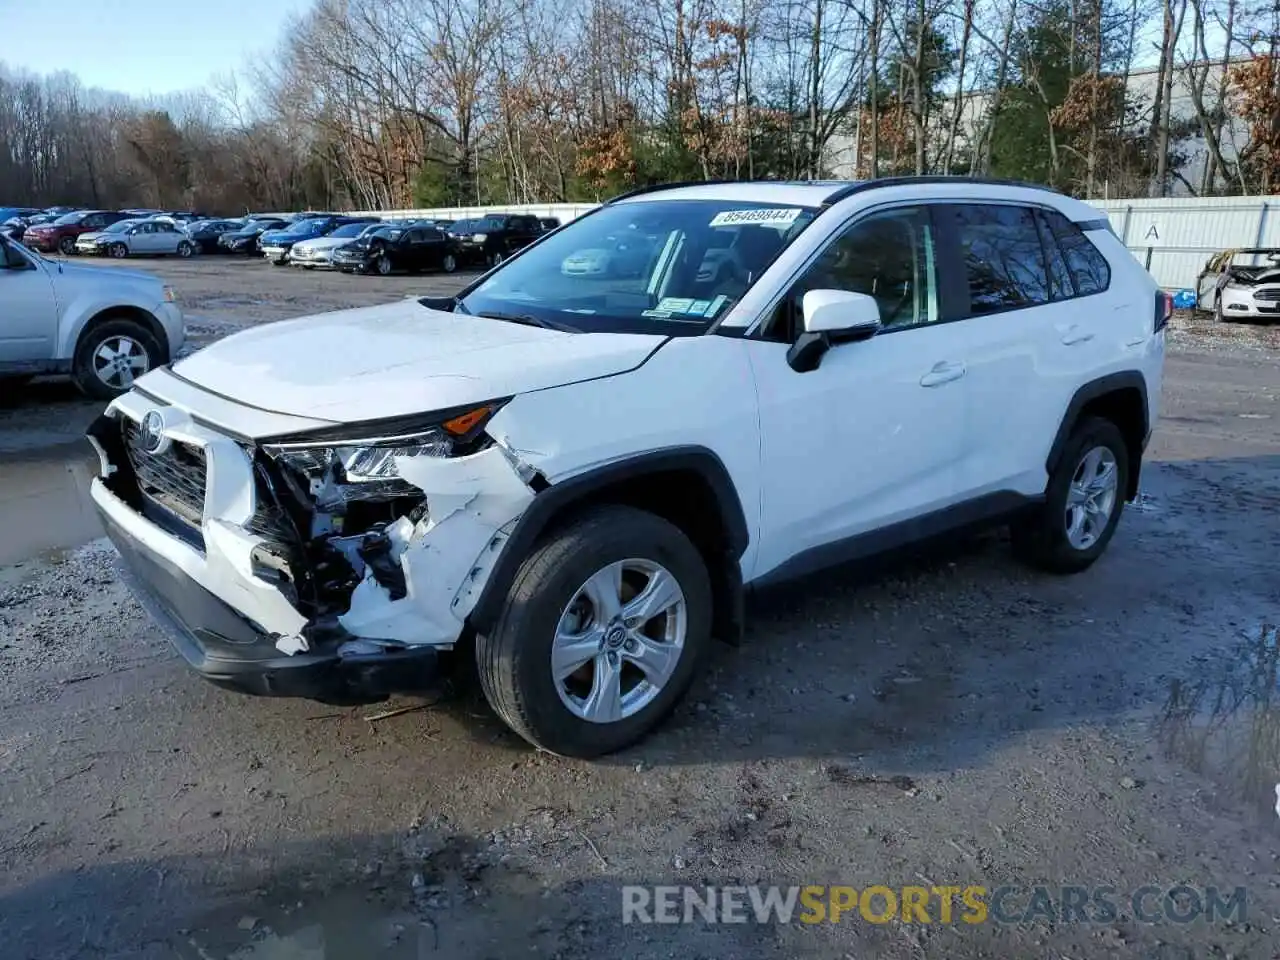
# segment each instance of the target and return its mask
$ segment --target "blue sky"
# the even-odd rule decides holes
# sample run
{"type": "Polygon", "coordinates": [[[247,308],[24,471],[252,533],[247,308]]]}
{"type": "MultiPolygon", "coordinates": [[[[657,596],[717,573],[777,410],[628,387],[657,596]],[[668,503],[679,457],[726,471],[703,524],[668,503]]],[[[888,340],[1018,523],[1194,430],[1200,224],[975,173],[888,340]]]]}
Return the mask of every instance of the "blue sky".
{"type": "Polygon", "coordinates": [[[86,85],[137,95],[162,94],[205,86],[211,75],[242,66],[252,55],[265,53],[272,47],[288,15],[307,9],[310,0],[0,0],[0,60],[9,66],[47,74],[64,69],[78,74],[86,85]]]}

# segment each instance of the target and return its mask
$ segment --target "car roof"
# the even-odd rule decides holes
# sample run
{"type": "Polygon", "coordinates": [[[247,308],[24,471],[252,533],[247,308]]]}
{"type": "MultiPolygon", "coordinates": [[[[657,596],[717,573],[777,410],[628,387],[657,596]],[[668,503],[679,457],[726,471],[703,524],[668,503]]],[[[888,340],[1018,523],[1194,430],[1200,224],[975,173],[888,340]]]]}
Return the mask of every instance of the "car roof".
{"type": "Polygon", "coordinates": [[[892,189],[896,200],[918,190],[922,200],[941,199],[961,189],[975,199],[995,199],[1036,200],[1056,208],[1073,220],[1080,221],[1103,216],[1097,209],[1043,185],[1008,180],[959,176],[921,176],[917,177],[888,177],[858,181],[823,180],[805,181],[721,181],[663,184],[639,188],[614,198],[608,203],[623,203],[678,199],[693,199],[767,203],[814,207],[831,206],[854,195],[892,189]]]}

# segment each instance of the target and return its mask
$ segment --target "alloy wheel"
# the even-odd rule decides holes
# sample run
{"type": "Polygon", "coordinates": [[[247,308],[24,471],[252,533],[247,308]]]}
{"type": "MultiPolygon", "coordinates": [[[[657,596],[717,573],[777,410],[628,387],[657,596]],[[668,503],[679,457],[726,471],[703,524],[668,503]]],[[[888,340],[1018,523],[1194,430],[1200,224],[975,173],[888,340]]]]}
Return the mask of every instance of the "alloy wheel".
{"type": "Polygon", "coordinates": [[[69,256],[75,254],[75,240],[70,237],[64,237],[58,241],[58,250],[64,255],[69,256]]]}
{"type": "Polygon", "coordinates": [[[113,258],[124,258],[128,253],[126,246],[122,243],[114,243],[110,249],[110,253],[113,258]]]}
{"type": "Polygon", "coordinates": [[[1090,549],[1103,534],[1115,509],[1118,497],[1118,466],[1114,453],[1106,446],[1097,446],[1088,450],[1080,460],[1069,487],[1065,512],[1066,536],[1069,543],[1074,549],[1082,551],[1090,549]]]}
{"type": "Polygon", "coordinates": [[[390,260],[386,255],[382,255],[377,262],[377,270],[380,275],[385,276],[391,273],[392,266],[390,260]]]}
{"type": "Polygon", "coordinates": [[[630,718],[652,703],[672,677],[684,651],[688,625],[688,606],[679,581],[664,566],[646,559],[628,559],[606,565],[582,584],[560,615],[551,651],[551,674],[563,705],[578,718],[595,723],[611,723],[630,718]]]}
{"type": "Polygon", "coordinates": [[[117,335],[104,340],[93,354],[93,369],[98,379],[113,390],[125,390],[131,387],[135,379],[148,371],[150,363],[146,350],[139,342],[127,336],[117,335]]]}

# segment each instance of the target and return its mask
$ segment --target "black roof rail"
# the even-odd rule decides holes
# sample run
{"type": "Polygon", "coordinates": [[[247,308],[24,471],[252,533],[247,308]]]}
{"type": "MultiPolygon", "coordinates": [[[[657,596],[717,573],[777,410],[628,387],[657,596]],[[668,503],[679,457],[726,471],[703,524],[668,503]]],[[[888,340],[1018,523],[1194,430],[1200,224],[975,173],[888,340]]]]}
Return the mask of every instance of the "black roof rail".
{"type": "MultiPolygon", "coordinates": [[[[858,181],[848,181],[838,188],[823,201],[823,206],[830,206],[848,197],[871,189],[918,184],[950,184],[961,183],[1033,189],[1062,195],[1060,191],[1046,185],[1017,180],[963,175],[913,175],[884,177],[858,181]]],[[[637,196],[669,189],[698,186],[711,186],[752,183],[768,184],[809,185],[819,186],[832,181],[795,181],[713,179],[696,181],[673,181],[649,184],[623,193],[603,202],[607,205],[637,196]]]]}
{"type": "Polygon", "coordinates": [[[1008,179],[959,175],[922,175],[920,176],[893,176],[852,182],[836,191],[825,199],[823,206],[830,206],[849,197],[868,190],[892,186],[966,183],[971,184],[1025,188],[1043,191],[1061,195],[1060,191],[1046,185],[1008,179]]]}

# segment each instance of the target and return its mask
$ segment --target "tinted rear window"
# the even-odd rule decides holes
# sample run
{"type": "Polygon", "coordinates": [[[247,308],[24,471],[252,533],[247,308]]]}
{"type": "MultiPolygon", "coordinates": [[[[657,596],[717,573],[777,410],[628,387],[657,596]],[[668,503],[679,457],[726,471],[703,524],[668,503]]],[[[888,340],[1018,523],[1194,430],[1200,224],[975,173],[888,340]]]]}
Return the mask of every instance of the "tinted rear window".
{"type": "Polygon", "coordinates": [[[949,207],[965,267],[970,299],[970,315],[978,315],[1046,303],[1051,299],[1048,272],[1033,210],[1025,207],[998,204],[980,205],[957,204],[949,207]]]}
{"type": "Polygon", "coordinates": [[[1076,288],[1077,295],[1083,296],[1101,292],[1109,288],[1110,268],[1105,258],[1078,226],[1056,211],[1044,211],[1044,217],[1061,250],[1076,288]]]}

